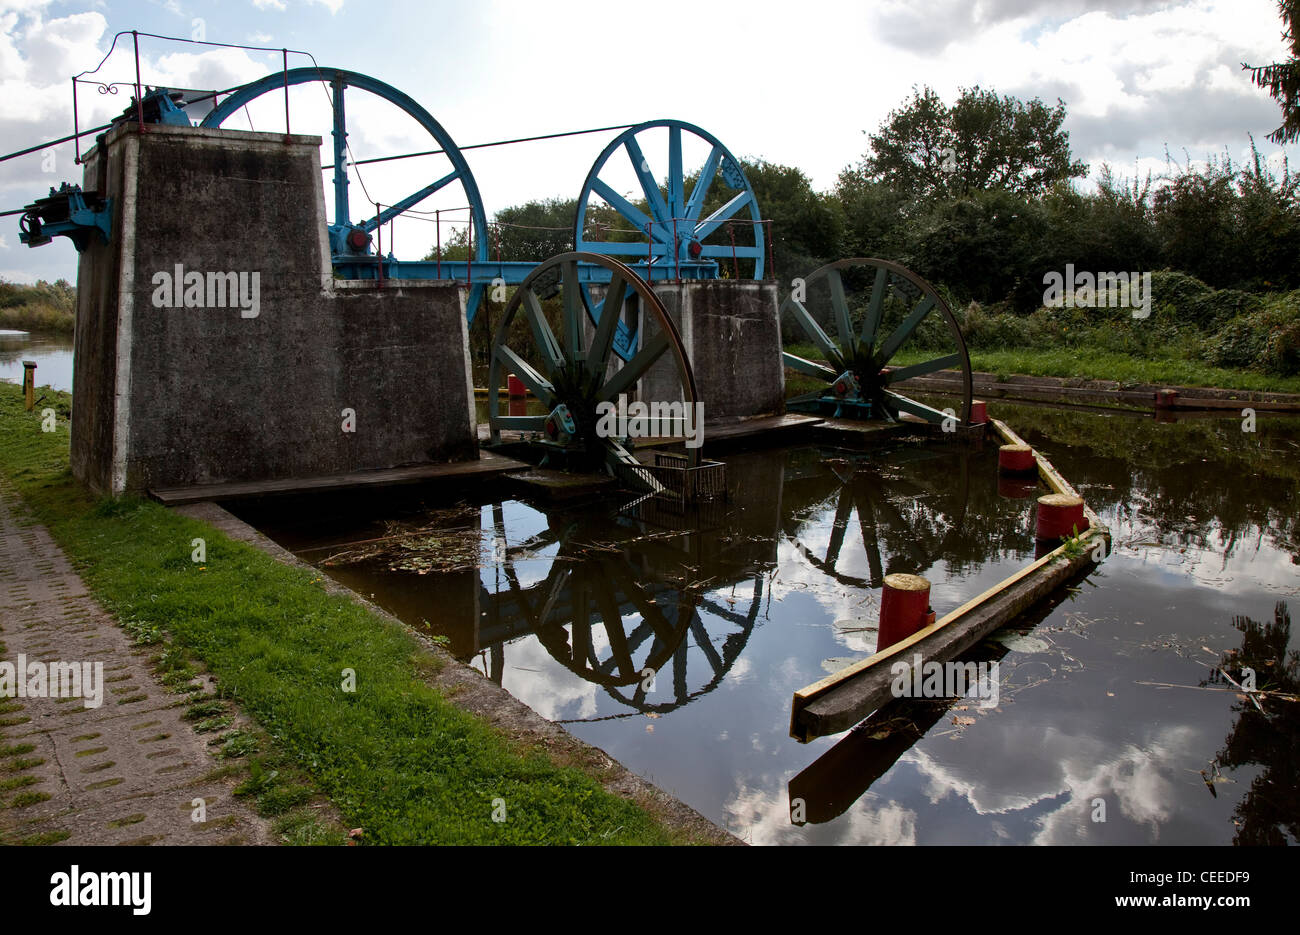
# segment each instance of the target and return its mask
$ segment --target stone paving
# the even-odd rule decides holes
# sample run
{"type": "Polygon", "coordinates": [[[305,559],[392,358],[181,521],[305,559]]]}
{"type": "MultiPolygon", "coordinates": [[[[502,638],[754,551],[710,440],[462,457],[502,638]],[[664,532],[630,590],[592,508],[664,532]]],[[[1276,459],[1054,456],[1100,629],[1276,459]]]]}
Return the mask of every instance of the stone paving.
{"type": "Polygon", "coordinates": [[[44,527],[31,520],[11,485],[0,478],[0,660],[16,663],[21,653],[31,662],[103,663],[102,705],[88,708],[83,698],[0,697],[0,843],[135,844],[273,844],[268,824],[232,793],[233,781],[211,775],[223,764],[208,751],[213,734],[198,734],[182,717],[188,700],[164,688],[150,672],[148,658],[158,648],[137,646],[90,594],[44,527]],[[195,821],[196,799],[203,799],[206,821],[195,821]]]}

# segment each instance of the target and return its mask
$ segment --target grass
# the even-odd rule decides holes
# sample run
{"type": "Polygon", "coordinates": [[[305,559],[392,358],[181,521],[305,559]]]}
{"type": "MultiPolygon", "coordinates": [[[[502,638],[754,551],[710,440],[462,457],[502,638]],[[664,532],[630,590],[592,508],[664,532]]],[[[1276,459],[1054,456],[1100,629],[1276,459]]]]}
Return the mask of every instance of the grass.
{"type": "MultiPolygon", "coordinates": [[[[145,500],[91,500],[71,479],[68,464],[67,396],[62,393],[57,433],[41,433],[39,412],[24,413],[18,388],[0,385],[0,468],[67,553],[97,598],[132,634],[179,649],[216,678],[222,700],[231,700],[256,722],[270,769],[288,763],[328,796],[350,827],[362,827],[364,843],[401,844],[663,844],[674,839],[642,809],[604,790],[595,779],[509,737],[453,705],[418,676],[435,662],[404,628],[378,618],[344,597],[327,594],[309,571],[289,567],[210,528],[145,500]],[[208,542],[204,568],[190,562],[191,540],[198,535],[208,542]],[[342,669],[356,671],[356,691],[341,691],[342,669]],[[496,797],[506,802],[506,821],[491,820],[496,797]]],[[[316,843],[323,833],[300,814],[288,813],[275,826],[292,843],[316,843]]],[[[268,811],[288,807],[303,794],[283,788],[272,795],[268,811]]],[[[216,736],[241,758],[244,772],[255,744],[216,736]]],[[[197,698],[194,716],[213,716],[219,708],[197,698]]],[[[191,665],[171,657],[173,667],[191,665]]]]}
{"type": "MultiPolygon", "coordinates": [[[[1010,375],[1069,377],[1117,381],[1123,383],[1144,383],[1212,387],[1228,389],[1300,393],[1300,376],[1282,377],[1216,367],[1179,357],[1147,358],[1111,351],[1078,348],[1045,350],[1029,349],[986,350],[974,349],[969,350],[972,368],[1004,377],[1010,375]]],[[[821,385],[811,378],[787,370],[787,396],[808,392],[821,385]]],[[[896,366],[918,363],[938,354],[906,349],[897,354],[891,363],[896,366]]],[[[822,356],[810,345],[789,345],[785,350],[807,359],[820,360],[822,356]]]]}

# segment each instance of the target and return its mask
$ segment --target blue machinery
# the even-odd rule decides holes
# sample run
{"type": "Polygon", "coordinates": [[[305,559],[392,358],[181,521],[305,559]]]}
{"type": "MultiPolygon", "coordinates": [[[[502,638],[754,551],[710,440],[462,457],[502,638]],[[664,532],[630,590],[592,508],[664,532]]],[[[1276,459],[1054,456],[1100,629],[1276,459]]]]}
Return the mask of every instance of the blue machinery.
{"type": "MultiPolygon", "coordinates": [[[[310,67],[281,70],[237,89],[215,104],[199,126],[215,129],[258,97],[316,81],[329,87],[332,118],[334,221],[328,230],[333,269],[343,279],[454,280],[469,286],[466,308],[471,323],[490,284],[518,285],[492,347],[491,366],[494,378],[505,365],[552,409],[548,416],[500,416],[490,404],[494,440],[502,428],[535,433],[544,442],[561,448],[590,436],[588,403],[613,400],[670,349],[686,400],[694,401],[693,377],[678,335],[646,282],[719,279],[726,257],[762,280],[771,240],[752,188],[733,154],[714,135],[677,119],[652,121],[624,129],[597,157],[579,195],[573,233],[576,252],[544,263],[492,260],[482,197],[464,155],[438,121],[412,97],[368,75],[335,68],[310,67]],[[394,104],[422,126],[451,163],[451,171],[365,220],[351,220],[346,89],[362,90],[394,104]],[[451,185],[461,186],[470,215],[469,260],[402,261],[376,250],[376,234],[385,224],[451,185]],[[506,324],[519,313],[527,317],[543,359],[533,366],[507,347],[506,324]],[[595,198],[606,203],[634,231],[628,239],[606,241],[590,221],[595,198]],[[630,161],[644,198],[644,209],[619,193],[607,180],[621,150],[630,161]],[[660,322],[659,336],[643,345],[622,305],[639,300],[642,313],[660,322]],[[563,293],[564,343],[556,341],[541,311],[541,302],[563,293]],[[689,135],[704,143],[708,154],[696,175],[687,175],[682,142],[689,135]],[[658,160],[646,156],[646,140],[667,131],[667,180],[661,189],[658,160]],[[609,377],[595,368],[611,352],[625,362],[620,374],[609,377]],[[705,199],[718,180],[726,201],[705,216],[705,199]],[[581,317],[593,325],[592,347],[582,348],[588,338],[581,317]],[[736,243],[737,224],[753,233],[736,243]],[[618,304],[613,317],[604,314],[610,300],[618,304]]],[[[858,259],[829,264],[807,277],[807,291],[791,292],[783,306],[826,360],[825,364],[785,353],[785,366],[826,385],[789,401],[791,406],[838,416],[897,420],[905,414],[945,426],[954,417],[898,393],[898,382],[959,367],[962,422],[970,417],[971,369],[959,328],[946,304],[928,283],[895,263],[858,259]],[[895,368],[893,358],[921,331],[928,349],[941,345],[938,355],[895,368]],[[834,339],[817,321],[833,325],[834,339]],[[862,302],[852,290],[861,284],[862,302]]],[[[33,247],[64,234],[82,251],[94,236],[109,240],[112,204],[68,184],[23,210],[21,240],[33,247]]],[[[159,87],[139,96],[118,120],[190,126],[182,93],[159,87]]],[[[636,461],[615,442],[601,458],[630,466],[636,461]]]]}

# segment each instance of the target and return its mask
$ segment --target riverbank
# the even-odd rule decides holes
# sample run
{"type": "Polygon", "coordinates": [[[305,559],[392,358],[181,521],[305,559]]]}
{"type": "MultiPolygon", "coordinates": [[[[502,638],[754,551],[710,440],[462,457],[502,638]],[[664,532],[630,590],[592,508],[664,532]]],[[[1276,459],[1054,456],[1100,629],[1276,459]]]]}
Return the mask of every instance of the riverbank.
{"type": "MultiPolygon", "coordinates": [[[[181,682],[205,672],[215,685],[204,720],[245,712],[256,727],[235,737],[231,768],[263,813],[279,814],[276,831],[292,840],[295,817],[315,794],[326,796],[361,843],[651,844],[713,842],[726,836],[705,836],[662,821],[608,789],[596,774],[613,772],[611,761],[570,764],[552,755],[546,742],[509,735],[460,708],[429,683],[444,666],[458,665],[445,654],[425,646],[403,627],[330,590],[320,574],[284,564],[204,523],[141,500],[93,501],[73,483],[68,469],[68,395],[45,391],[56,400],[57,432],[41,433],[39,412],[25,413],[17,387],[0,385],[0,469],[71,559],[93,593],[136,640],[157,644],[165,678],[181,682]],[[204,539],[202,561],[194,561],[195,539],[204,539]]],[[[331,841],[331,828],[301,836],[331,841]]]]}
{"type": "MultiPolygon", "coordinates": [[[[1051,350],[1021,349],[969,351],[972,370],[992,373],[1000,383],[1012,377],[1051,377],[1113,381],[1123,384],[1153,384],[1261,392],[1300,394],[1300,377],[1271,375],[1212,366],[1180,357],[1148,358],[1118,352],[1075,348],[1051,350]]],[[[787,370],[786,377],[787,397],[809,392],[821,385],[811,378],[787,370]]],[[[905,366],[929,359],[935,352],[906,351],[898,353],[891,363],[895,366],[905,366]]],[[[822,359],[820,354],[811,344],[786,345],[785,351],[813,360],[822,359]]]]}

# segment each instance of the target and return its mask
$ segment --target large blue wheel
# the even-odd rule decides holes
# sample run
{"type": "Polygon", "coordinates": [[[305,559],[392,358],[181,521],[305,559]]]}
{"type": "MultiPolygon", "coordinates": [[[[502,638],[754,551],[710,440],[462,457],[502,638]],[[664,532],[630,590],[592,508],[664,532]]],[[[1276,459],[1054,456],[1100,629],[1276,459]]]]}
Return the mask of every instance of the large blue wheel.
{"type": "MultiPolygon", "coordinates": [[[[392,86],[364,74],[331,67],[304,67],[270,74],[237,90],[218,104],[200,124],[205,127],[217,127],[252,101],[265,94],[284,91],[285,87],[318,82],[327,86],[332,109],[334,219],[329,229],[332,257],[335,265],[355,269],[368,258],[376,259],[371,248],[372,236],[376,229],[450,185],[458,182],[464,193],[473,230],[473,260],[486,262],[489,258],[486,216],[477,184],[463,155],[445,129],[414,99],[392,86]],[[385,208],[382,213],[354,222],[349,207],[349,161],[344,90],[350,87],[366,91],[394,104],[421,125],[434,139],[451,164],[451,170],[417,191],[385,208]]],[[[486,284],[476,283],[471,290],[466,306],[471,322],[486,284]]]]}
{"type": "MultiPolygon", "coordinates": [[[[737,160],[717,138],[701,128],[680,120],[650,121],[625,130],[605,147],[591,168],[578,199],[574,229],[575,250],[617,257],[647,280],[666,278],[716,278],[719,274],[763,277],[766,237],[757,199],[737,160]],[[623,222],[612,231],[594,221],[595,210],[601,203],[612,208],[623,222]],[[706,153],[692,184],[687,171],[684,142],[706,153]],[[705,216],[706,198],[715,181],[720,181],[727,200],[705,216]],[[629,174],[618,152],[627,157],[639,196],[619,190],[629,174]],[[654,152],[650,142],[661,144],[666,129],[666,152],[654,152]],[[666,179],[666,192],[660,187],[660,177],[666,179]]],[[[613,349],[626,361],[636,351],[636,336],[632,328],[620,320],[613,349]]],[[[592,320],[599,323],[604,303],[588,297],[592,320]]]]}

